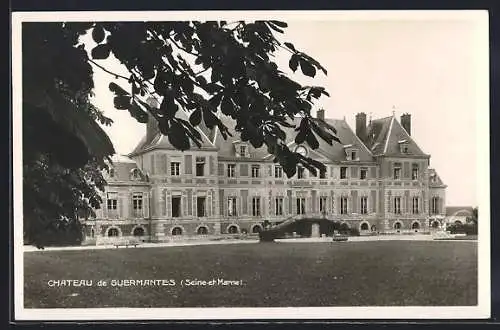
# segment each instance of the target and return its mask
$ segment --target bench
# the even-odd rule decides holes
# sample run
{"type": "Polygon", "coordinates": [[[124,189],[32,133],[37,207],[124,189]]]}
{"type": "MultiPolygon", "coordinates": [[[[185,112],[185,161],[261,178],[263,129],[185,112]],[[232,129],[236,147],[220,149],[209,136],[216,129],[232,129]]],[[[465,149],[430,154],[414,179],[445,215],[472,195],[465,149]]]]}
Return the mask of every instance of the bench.
{"type": "Polygon", "coordinates": [[[141,242],[133,241],[124,241],[120,242],[115,242],[114,245],[117,248],[121,246],[125,246],[127,249],[130,246],[134,246],[134,248],[138,246],[140,243],[141,242]]]}

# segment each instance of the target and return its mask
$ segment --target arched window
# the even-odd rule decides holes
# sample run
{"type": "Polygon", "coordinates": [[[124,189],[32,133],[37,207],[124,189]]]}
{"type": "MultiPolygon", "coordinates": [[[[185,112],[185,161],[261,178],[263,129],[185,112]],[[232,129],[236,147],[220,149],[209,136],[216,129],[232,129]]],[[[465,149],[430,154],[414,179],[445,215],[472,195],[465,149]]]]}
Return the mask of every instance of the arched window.
{"type": "Polygon", "coordinates": [[[420,228],[420,224],[418,222],[414,222],[412,225],[412,229],[419,229],[420,228]]]}
{"type": "Polygon", "coordinates": [[[202,226],[198,228],[197,233],[199,235],[206,235],[208,234],[208,230],[207,227],[203,226],[202,226]]]}
{"type": "Polygon", "coordinates": [[[400,222],[396,222],[395,224],[394,222],[394,229],[398,230],[401,229],[401,223],[400,222]]]}
{"type": "Polygon", "coordinates": [[[117,228],[110,228],[108,231],[108,237],[115,237],[119,236],[119,232],[117,228]]]}
{"type": "Polygon", "coordinates": [[[376,225],[372,225],[371,227],[371,231],[374,232],[377,230],[376,225]]]}
{"type": "Polygon", "coordinates": [[[252,228],[252,233],[260,233],[262,229],[261,228],[259,225],[254,225],[252,228]]]}
{"type": "Polygon", "coordinates": [[[362,223],[360,228],[362,229],[360,230],[367,230],[369,229],[369,225],[366,223],[362,223]]]}
{"type": "Polygon", "coordinates": [[[140,172],[138,168],[135,168],[131,170],[131,178],[132,180],[136,180],[140,179],[140,172]]]}
{"type": "Polygon", "coordinates": [[[138,227],[133,230],[133,236],[144,236],[145,232],[143,228],[142,227],[138,227]]]}
{"type": "Polygon", "coordinates": [[[456,222],[455,220],[455,225],[460,226],[462,225],[462,222],[458,220],[456,222]]]}
{"type": "Polygon", "coordinates": [[[433,221],[431,225],[433,229],[434,228],[438,228],[440,225],[439,221],[435,220],[436,221],[433,221]]]}
{"type": "Polygon", "coordinates": [[[178,227],[174,227],[172,230],[172,235],[176,236],[177,235],[182,235],[182,228],[178,227]]]}
{"type": "Polygon", "coordinates": [[[228,227],[228,233],[231,234],[237,234],[238,232],[238,227],[234,225],[232,225],[228,227]]]}

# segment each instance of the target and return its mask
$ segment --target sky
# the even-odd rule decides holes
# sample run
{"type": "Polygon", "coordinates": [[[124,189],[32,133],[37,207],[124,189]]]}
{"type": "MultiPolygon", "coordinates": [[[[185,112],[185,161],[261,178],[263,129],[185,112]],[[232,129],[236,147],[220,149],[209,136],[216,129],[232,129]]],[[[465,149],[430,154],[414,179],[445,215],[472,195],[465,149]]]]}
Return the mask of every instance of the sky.
{"type": "MultiPolygon", "coordinates": [[[[395,114],[398,119],[402,113],[410,113],[412,122],[412,137],[426,153],[431,155],[430,163],[447,185],[447,206],[477,206],[477,167],[478,139],[477,118],[478,111],[489,111],[481,107],[483,93],[479,88],[482,76],[479,71],[485,49],[480,49],[477,44],[482,32],[476,20],[462,18],[399,19],[367,19],[339,20],[310,16],[310,19],[287,20],[288,26],[284,35],[278,35],[280,40],[292,42],[296,48],[308,54],[320,62],[329,71],[325,77],[320,71],[314,79],[303,76],[300,72],[293,74],[288,67],[289,52],[277,53],[276,61],[280,69],[302,84],[324,86],[330,95],[317,102],[316,108],[324,107],[326,118],[345,118],[353,130],[355,129],[355,113],[363,112],[375,119],[395,114]]],[[[116,123],[105,129],[112,139],[118,154],[130,153],[145,133],[145,125],[137,123],[127,112],[113,109],[113,96],[107,87],[115,78],[99,69],[94,67],[95,94],[92,102],[116,123]]],[[[100,63],[115,72],[125,74],[126,70],[113,58],[100,63]]],[[[117,80],[123,87],[123,81],[117,80]]]]}

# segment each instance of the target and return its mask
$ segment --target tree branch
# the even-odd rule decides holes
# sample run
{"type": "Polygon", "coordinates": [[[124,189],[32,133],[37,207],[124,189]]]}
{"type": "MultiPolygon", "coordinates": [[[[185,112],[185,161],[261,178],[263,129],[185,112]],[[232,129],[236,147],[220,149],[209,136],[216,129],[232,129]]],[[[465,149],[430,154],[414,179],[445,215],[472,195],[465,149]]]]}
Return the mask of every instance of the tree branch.
{"type": "Polygon", "coordinates": [[[112,75],[116,77],[116,78],[120,78],[124,79],[128,81],[129,79],[129,78],[119,74],[113,72],[108,70],[104,67],[97,63],[91,59],[89,57],[88,61],[96,66],[107,73],[112,75]]]}

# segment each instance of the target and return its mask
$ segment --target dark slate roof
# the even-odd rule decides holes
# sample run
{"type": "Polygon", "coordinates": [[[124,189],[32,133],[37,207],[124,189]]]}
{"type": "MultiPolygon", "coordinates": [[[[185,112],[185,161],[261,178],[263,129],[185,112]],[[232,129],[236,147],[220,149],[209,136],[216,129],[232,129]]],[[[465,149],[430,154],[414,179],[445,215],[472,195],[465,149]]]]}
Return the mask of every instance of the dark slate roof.
{"type": "MultiPolygon", "coordinates": [[[[337,130],[337,135],[342,143],[340,144],[334,141],[332,146],[316,135],[320,147],[313,151],[306,143],[305,145],[311,153],[317,156],[322,157],[334,162],[342,161],[346,161],[346,154],[344,150],[344,145],[352,145],[352,147],[358,149],[359,160],[367,162],[374,161],[371,153],[352,130],[345,120],[331,119],[326,119],[326,122],[337,130]]],[[[225,140],[217,129],[215,143],[219,150],[219,157],[228,158],[236,157],[236,151],[233,145],[240,140],[239,134],[234,130],[235,122],[230,118],[222,115],[219,119],[226,125],[233,136],[230,136],[225,140]]],[[[250,158],[255,159],[263,159],[272,160],[265,146],[258,148],[254,148],[249,144],[249,148],[250,158]]],[[[281,127],[286,134],[287,138],[286,144],[293,150],[295,144],[294,140],[297,133],[294,128],[281,127]]],[[[289,120],[289,123],[299,127],[301,117],[297,117],[293,120],[289,120]]]]}
{"type": "Polygon", "coordinates": [[[446,216],[472,216],[473,214],[473,207],[469,206],[447,206],[446,209],[446,216]]]}
{"type": "Polygon", "coordinates": [[[442,180],[437,173],[435,169],[429,168],[429,187],[443,187],[445,186],[442,180]],[[434,176],[435,180],[433,181],[432,179],[434,176]]]}
{"type": "Polygon", "coordinates": [[[400,148],[400,142],[406,141],[408,147],[408,151],[407,155],[427,156],[419,147],[394,116],[393,116],[383,118],[374,120],[367,126],[367,135],[366,144],[372,151],[374,155],[388,155],[393,156],[402,154],[400,148]]]}

